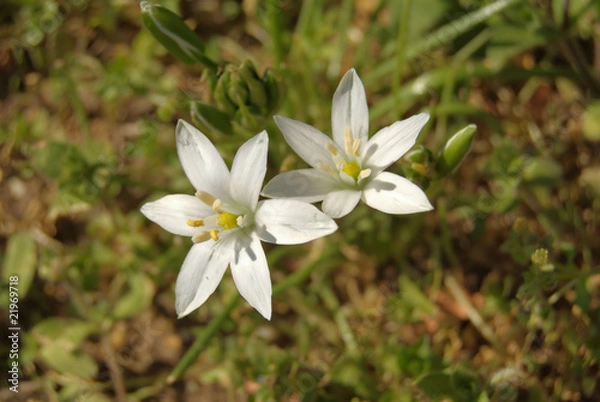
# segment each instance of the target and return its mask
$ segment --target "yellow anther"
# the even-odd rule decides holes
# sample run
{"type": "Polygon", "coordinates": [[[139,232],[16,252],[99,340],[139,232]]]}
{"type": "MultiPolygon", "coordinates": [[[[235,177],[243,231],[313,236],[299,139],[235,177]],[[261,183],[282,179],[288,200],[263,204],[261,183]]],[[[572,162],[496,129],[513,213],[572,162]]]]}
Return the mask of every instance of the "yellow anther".
{"type": "Polygon", "coordinates": [[[236,219],[236,223],[238,226],[239,227],[243,227],[245,226],[244,221],[245,223],[244,216],[238,216],[236,219]]]}
{"type": "Polygon", "coordinates": [[[223,204],[221,200],[217,199],[215,199],[211,206],[214,211],[218,213],[222,213],[223,212],[220,208],[222,205],[223,204]]]}
{"type": "Polygon", "coordinates": [[[331,143],[327,143],[326,146],[327,151],[334,156],[338,155],[338,151],[336,147],[332,144],[331,143]]]}
{"type": "Polygon", "coordinates": [[[217,241],[219,238],[217,234],[219,232],[218,229],[213,229],[209,231],[210,238],[211,238],[215,241],[217,241]]]}
{"type": "Polygon", "coordinates": [[[344,130],[344,145],[345,151],[348,155],[352,152],[353,144],[354,141],[352,131],[350,127],[345,125],[344,130]]]}
{"type": "Polygon", "coordinates": [[[425,164],[413,162],[412,164],[411,162],[411,168],[421,174],[425,174],[427,171],[427,167],[425,164]]]}
{"type": "Polygon", "coordinates": [[[222,227],[227,230],[239,227],[238,220],[239,216],[228,212],[221,212],[217,219],[217,223],[222,227]]]}
{"type": "Polygon", "coordinates": [[[358,178],[361,172],[361,169],[357,162],[349,162],[351,163],[346,162],[346,163],[342,170],[345,173],[356,181],[357,181],[358,178]]]}
{"type": "Polygon", "coordinates": [[[210,194],[203,191],[199,191],[196,193],[196,197],[198,198],[204,203],[209,206],[212,206],[217,199],[213,196],[210,194]]]}
{"type": "Polygon", "coordinates": [[[319,163],[315,166],[319,169],[327,173],[334,174],[334,175],[338,173],[332,169],[331,166],[328,165],[324,163],[319,163]]]}
{"type": "Polygon", "coordinates": [[[201,243],[206,241],[211,238],[210,233],[207,231],[199,233],[198,233],[192,236],[192,241],[197,244],[197,243],[201,243]]]}
{"type": "Polygon", "coordinates": [[[188,219],[187,221],[187,225],[191,227],[200,227],[204,225],[204,221],[201,219],[188,219]]]}
{"type": "Polygon", "coordinates": [[[361,140],[356,139],[356,140],[353,141],[352,148],[352,153],[356,156],[358,157],[359,155],[361,140]]]}
{"type": "Polygon", "coordinates": [[[363,170],[359,173],[357,180],[361,180],[366,178],[370,176],[372,172],[371,169],[368,168],[363,170]]]}

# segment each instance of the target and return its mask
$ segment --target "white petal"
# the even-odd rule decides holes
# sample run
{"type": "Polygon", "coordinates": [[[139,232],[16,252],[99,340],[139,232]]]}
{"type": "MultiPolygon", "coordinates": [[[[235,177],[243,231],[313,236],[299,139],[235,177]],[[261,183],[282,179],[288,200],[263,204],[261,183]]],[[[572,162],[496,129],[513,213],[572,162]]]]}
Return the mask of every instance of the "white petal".
{"type": "Polygon", "coordinates": [[[368,107],[365,90],[361,80],[354,69],[350,69],[344,76],[340,82],[333,97],[332,114],[332,129],[334,141],[343,147],[344,141],[344,130],[346,126],[350,127],[354,138],[360,140],[363,144],[367,142],[368,138],[369,119],[368,112],[368,107]]]}
{"type": "Polygon", "coordinates": [[[214,291],[220,282],[233,255],[233,246],[232,242],[225,239],[221,239],[218,243],[208,241],[203,243],[195,244],[187,255],[177,279],[175,291],[176,297],[176,312],[180,318],[188,314],[203,304],[214,291]]]}
{"type": "Polygon", "coordinates": [[[373,136],[363,148],[361,154],[363,165],[376,168],[380,171],[386,168],[396,161],[410,149],[415,143],[420,131],[429,119],[428,113],[422,113],[396,123],[382,129],[373,136]]]}
{"type": "Polygon", "coordinates": [[[324,213],[333,218],[340,218],[346,215],[352,211],[358,203],[361,197],[361,191],[345,189],[332,192],[327,195],[323,202],[322,207],[324,213]]]}
{"type": "Polygon", "coordinates": [[[262,131],[242,145],[237,152],[233,162],[231,171],[230,192],[235,201],[241,204],[252,211],[256,209],[256,206],[266,171],[267,164],[268,142],[268,136],[266,131],[262,131]]]}
{"type": "Polygon", "coordinates": [[[320,170],[314,169],[300,169],[279,174],[267,183],[262,192],[263,196],[274,198],[291,198],[309,203],[321,201],[325,198],[326,194],[337,188],[337,181],[328,174],[320,170]]]}
{"type": "Polygon", "coordinates": [[[211,142],[202,132],[183,120],[179,120],[176,128],[177,148],[179,157],[183,168],[188,178],[196,190],[203,191],[221,199],[229,199],[229,172],[225,163],[217,150],[211,142]]]}
{"type": "Polygon", "coordinates": [[[236,255],[231,264],[232,275],[235,283],[240,293],[247,301],[254,308],[267,319],[270,320],[272,311],[271,301],[272,291],[270,275],[265,254],[258,238],[254,235],[251,237],[244,235],[237,238],[236,251],[236,255]]]}
{"type": "Polygon", "coordinates": [[[185,236],[192,236],[200,230],[187,225],[187,220],[192,219],[197,220],[214,214],[214,211],[203,203],[197,198],[190,195],[177,194],[175,195],[168,195],[152,202],[147,203],[142,206],[141,211],[146,217],[159,225],[164,229],[174,234],[185,236]]]}
{"type": "Polygon", "coordinates": [[[386,213],[393,214],[405,214],[422,212],[432,210],[433,208],[424,192],[416,185],[410,181],[402,177],[392,173],[386,172],[382,172],[367,184],[363,193],[363,199],[367,205],[386,213]]]}
{"type": "Polygon", "coordinates": [[[337,228],[336,223],[329,217],[310,204],[301,201],[285,199],[278,200],[268,200],[259,202],[255,217],[256,232],[262,241],[278,244],[300,244],[325,236],[334,232],[337,228]]]}
{"type": "Polygon", "coordinates": [[[276,123],[282,132],[287,142],[296,153],[312,167],[317,168],[321,164],[327,165],[336,170],[332,155],[327,149],[327,143],[331,147],[339,150],[339,147],[335,144],[333,140],[315,128],[304,123],[281,116],[274,116],[276,123]]]}

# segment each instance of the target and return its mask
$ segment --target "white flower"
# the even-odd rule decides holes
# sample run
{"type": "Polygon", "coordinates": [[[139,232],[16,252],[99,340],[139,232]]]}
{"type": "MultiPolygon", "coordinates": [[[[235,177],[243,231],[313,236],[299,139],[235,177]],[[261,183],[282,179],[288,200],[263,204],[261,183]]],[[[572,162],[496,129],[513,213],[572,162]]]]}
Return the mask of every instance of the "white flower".
{"type": "Polygon", "coordinates": [[[368,109],[364,86],[355,71],[351,68],[342,79],[333,97],[332,124],[333,140],[318,130],[304,123],[280,116],[274,117],[288,144],[313,168],[292,171],[279,174],[266,185],[262,193],[266,197],[298,199],[309,203],[322,201],[322,211],[335,219],[350,213],[361,199],[371,207],[390,214],[404,214],[427,211],[433,209],[424,192],[409,180],[384,170],[406,153],[414,144],[419,132],[429,119],[429,114],[423,113],[395,123],[379,131],[369,141],[368,134],[368,109]]]}
{"type": "Polygon", "coordinates": [[[229,264],[236,285],[241,295],[268,320],[271,316],[271,282],[266,257],[261,245],[260,240],[278,244],[296,244],[303,243],[334,232],[338,228],[334,221],[310,204],[295,200],[273,200],[257,201],[266,171],[268,144],[267,132],[263,131],[242,145],[235,156],[230,172],[215,147],[205,135],[185,121],[180,120],[176,128],[177,148],[181,163],[187,176],[197,191],[195,196],[179,194],[166,196],[156,201],[145,204],[141,210],[144,215],[171,233],[191,237],[194,243],[184,262],[176,282],[176,310],[179,317],[185,316],[204,303],[217,287],[229,264]]]}

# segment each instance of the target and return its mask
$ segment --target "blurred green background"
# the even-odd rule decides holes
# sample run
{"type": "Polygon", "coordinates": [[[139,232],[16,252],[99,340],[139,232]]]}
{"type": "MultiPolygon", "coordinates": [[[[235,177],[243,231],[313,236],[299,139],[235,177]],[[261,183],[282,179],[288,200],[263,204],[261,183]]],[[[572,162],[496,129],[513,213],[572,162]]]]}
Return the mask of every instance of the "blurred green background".
{"type": "MultiPolygon", "coordinates": [[[[140,205],[165,194],[193,192],[176,156],[174,130],[179,117],[202,126],[201,116],[189,114],[191,100],[218,106],[205,66],[188,65],[171,56],[143,25],[138,2],[123,0],[7,1],[0,3],[0,238],[2,328],[9,330],[9,278],[18,275],[19,394],[10,391],[4,378],[0,395],[4,401],[599,401],[600,317],[600,159],[600,3],[592,0],[337,0],[161,1],[202,38],[206,56],[218,63],[252,61],[261,76],[268,69],[278,77],[282,94],[275,113],[306,122],[330,134],[331,97],[342,75],[354,66],[365,84],[371,115],[371,133],[420,111],[433,115],[417,142],[436,156],[451,135],[471,122],[478,126],[471,152],[455,172],[439,179],[430,159],[403,159],[389,168],[424,186],[435,211],[414,216],[389,216],[362,205],[339,221],[339,232],[304,246],[266,246],[275,289],[273,318],[269,323],[245,303],[231,304],[238,293],[229,274],[203,307],[180,321],[174,312],[174,284],[190,240],[171,235],[141,216],[140,205]],[[197,338],[198,358],[181,371],[173,371],[197,338]]],[[[288,147],[271,118],[204,129],[230,164],[238,145],[264,128],[270,133],[269,178],[283,170],[304,166],[288,147]]],[[[11,344],[3,341],[0,350],[3,378],[12,363],[11,344]]]]}

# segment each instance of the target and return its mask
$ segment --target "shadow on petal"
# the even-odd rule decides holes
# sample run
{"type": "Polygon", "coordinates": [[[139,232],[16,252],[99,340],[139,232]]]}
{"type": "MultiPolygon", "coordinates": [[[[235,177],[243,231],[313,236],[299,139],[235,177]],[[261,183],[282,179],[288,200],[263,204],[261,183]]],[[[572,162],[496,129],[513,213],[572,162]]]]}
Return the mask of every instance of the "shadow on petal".
{"type": "Polygon", "coordinates": [[[271,233],[267,230],[266,225],[261,225],[259,228],[257,225],[256,229],[262,241],[264,241],[270,243],[276,244],[277,240],[277,238],[271,233]]]}
{"type": "Polygon", "coordinates": [[[395,190],[397,186],[393,183],[388,182],[379,180],[374,180],[370,183],[370,187],[377,191],[377,192],[384,191],[391,191],[395,190]]]}
{"type": "Polygon", "coordinates": [[[368,161],[377,150],[379,146],[379,145],[374,143],[368,144],[367,142],[368,147],[365,151],[362,157],[363,162],[364,161],[368,161]]]}
{"type": "Polygon", "coordinates": [[[257,261],[257,256],[255,252],[252,247],[252,238],[244,233],[237,241],[235,249],[235,264],[239,263],[241,253],[244,252],[247,254],[251,261],[257,261]]]}

